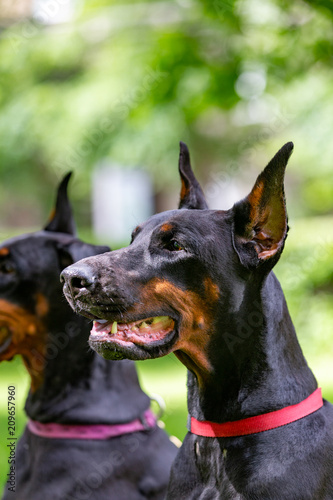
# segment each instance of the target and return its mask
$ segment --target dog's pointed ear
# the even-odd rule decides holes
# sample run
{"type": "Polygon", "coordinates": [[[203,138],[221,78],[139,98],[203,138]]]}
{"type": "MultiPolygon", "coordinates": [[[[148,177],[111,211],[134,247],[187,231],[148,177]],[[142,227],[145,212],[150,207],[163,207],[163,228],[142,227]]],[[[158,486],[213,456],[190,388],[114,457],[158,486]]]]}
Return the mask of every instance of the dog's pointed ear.
{"type": "Polygon", "coordinates": [[[181,192],[180,196],[179,209],[185,208],[188,209],[207,209],[208,206],[201,188],[196,178],[195,177],[191,167],[189,151],[185,143],[180,142],[179,167],[179,171],[181,179],[181,192]]]}
{"type": "Polygon", "coordinates": [[[71,205],[68,198],[68,184],[72,174],[70,171],[63,179],[60,183],[57,192],[56,204],[55,208],[52,212],[49,220],[44,229],[46,231],[66,233],[72,235],[76,235],[76,228],[73,216],[72,211],[71,205]]]}
{"type": "Polygon", "coordinates": [[[258,177],[250,194],[243,200],[235,204],[232,210],[234,227],[233,231],[234,245],[242,263],[251,266],[257,266],[262,262],[278,257],[272,261],[273,265],[278,260],[284,245],[288,230],[288,221],[284,191],[284,174],[290,156],[293,150],[293,143],[289,142],[282,147],[258,177]]]}

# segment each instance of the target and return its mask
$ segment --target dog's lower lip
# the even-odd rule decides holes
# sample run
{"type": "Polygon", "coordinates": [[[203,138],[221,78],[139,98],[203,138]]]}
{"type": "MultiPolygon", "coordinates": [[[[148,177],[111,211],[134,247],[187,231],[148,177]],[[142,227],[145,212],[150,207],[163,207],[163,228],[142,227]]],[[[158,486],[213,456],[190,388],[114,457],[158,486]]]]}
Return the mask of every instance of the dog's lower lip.
{"type": "Polygon", "coordinates": [[[90,335],[89,342],[90,347],[101,356],[106,359],[116,360],[123,359],[141,360],[155,358],[167,354],[171,351],[172,346],[175,342],[178,334],[177,326],[175,324],[175,328],[168,333],[161,339],[153,341],[134,342],[130,340],[122,340],[117,338],[113,335],[107,335],[107,338],[103,339],[99,338],[98,336],[90,335]]]}

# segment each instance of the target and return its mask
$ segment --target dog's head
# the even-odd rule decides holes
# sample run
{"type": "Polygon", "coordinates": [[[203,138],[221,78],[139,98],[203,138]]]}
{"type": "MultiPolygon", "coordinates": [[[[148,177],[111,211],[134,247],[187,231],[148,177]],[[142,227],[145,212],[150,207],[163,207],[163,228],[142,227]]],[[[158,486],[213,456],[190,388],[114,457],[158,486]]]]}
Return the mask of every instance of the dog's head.
{"type": "Polygon", "coordinates": [[[55,209],[49,222],[43,230],[9,239],[0,245],[0,360],[11,360],[15,354],[21,354],[28,365],[32,363],[33,352],[41,352],[47,341],[47,334],[50,329],[61,328],[72,316],[72,312],[62,295],[62,288],[59,280],[59,276],[62,270],[69,265],[85,257],[107,251],[109,247],[100,247],[84,243],[77,238],[70,204],[67,195],[67,187],[70,176],[69,173],[59,185],[55,209]]]}
{"type": "Polygon", "coordinates": [[[131,243],[128,247],[96,257],[86,259],[66,269],[62,274],[65,295],[75,310],[95,321],[90,338],[90,346],[104,357],[113,359],[117,358],[144,359],[162,356],[174,351],[184,364],[199,376],[210,371],[207,349],[212,347],[212,338],[221,322],[228,322],[231,315],[241,306],[240,302],[248,281],[256,283],[264,279],[277,261],[282,251],[288,228],[283,185],[285,168],[293,148],[292,143],[287,143],[275,156],[259,176],[250,194],[228,211],[209,210],[191,169],[187,149],[182,145],[180,160],[180,171],[182,183],[180,209],[156,214],[134,229],[131,243]]]}

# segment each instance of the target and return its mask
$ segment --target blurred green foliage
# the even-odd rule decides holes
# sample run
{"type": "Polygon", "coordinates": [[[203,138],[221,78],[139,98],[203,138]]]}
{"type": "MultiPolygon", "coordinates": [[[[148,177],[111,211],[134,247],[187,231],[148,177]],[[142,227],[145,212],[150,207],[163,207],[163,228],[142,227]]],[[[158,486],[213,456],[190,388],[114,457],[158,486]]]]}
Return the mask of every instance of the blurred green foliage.
{"type": "Polygon", "coordinates": [[[225,171],[229,176],[240,175],[254,166],[256,171],[263,167],[273,153],[287,140],[293,140],[296,147],[289,179],[296,201],[291,200],[291,209],[298,215],[327,214],[333,211],[332,143],[330,137],[333,126],[332,77],[332,10],[330,2],[313,2],[274,0],[206,1],[193,0],[130,2],[92,0],[78,3],[77,16],[71,23],[42,25],[26,19],[2,30],[0,42],[1,89],[0,94],[0,221],[8,222],[8,208],[35,207],[34,216],[38,218],[47,205],[48,190],[64,172],[73,169],[79,171],[75,194],[84,223],[88,221],[89,207],[90,173],[98,161],[105,158],[128,167],[142,165],[153,173],[156,190],[174,186],[177,178],[176,165],[179,139],[189,142],[197,171],[208,181],[212,172],[225,171]]]}

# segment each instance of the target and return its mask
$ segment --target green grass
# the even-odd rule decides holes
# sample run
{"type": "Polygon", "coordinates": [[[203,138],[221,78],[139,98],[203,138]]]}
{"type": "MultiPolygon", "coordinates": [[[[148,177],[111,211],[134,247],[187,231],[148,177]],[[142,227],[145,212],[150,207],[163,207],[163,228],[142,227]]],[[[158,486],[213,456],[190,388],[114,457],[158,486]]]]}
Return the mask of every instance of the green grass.
{"type": "Polygon", "coordinates": [[[163,397],[166,407],[165,412],[162,419],[165,424],[167,432],[181,440],[183,439],[187,431],[186,427],[187,419],[186,388],[186,369],[173,354],[156,360],[150,360],[142,362],[138,362],[137,365],[140,381],[143,388],[149,395],[157,394],[163,397]]]}
{"type": "Polygon", "coordinates": [[[16,390],[16,406],[16,420],[15,425],[16,429],[16,437],[20,436],[25,426],[26,418],[23,409],[29,384],[27,373],[19,357],[18,357],[11,362],[3,362],[0,366],[0,470],[3,471],[0,478],[0,492],[6,481],[6,477],[8,466],[7,462],[8,458],[7,438],[9,437],[8,430],[8,415],[7,411],[8,391],[8,386],[14,386],[16,390]]]}
{"type": "Polygon", "coordinates": [[[333,330],[333,233],[333,217],[317,217],[312,219],[298,220],[290,223],[291,227],[284,252],[275,270],[283,288],[300,343],[309,365],[315,374],[319,384],[323,389],[326,398],[333,401],[332,350],[333,330]]]}

